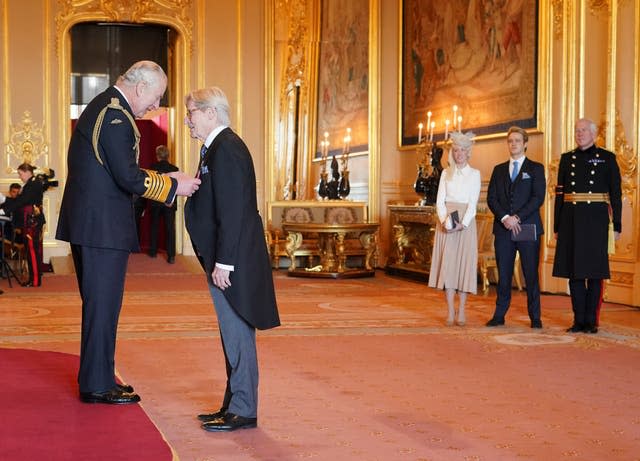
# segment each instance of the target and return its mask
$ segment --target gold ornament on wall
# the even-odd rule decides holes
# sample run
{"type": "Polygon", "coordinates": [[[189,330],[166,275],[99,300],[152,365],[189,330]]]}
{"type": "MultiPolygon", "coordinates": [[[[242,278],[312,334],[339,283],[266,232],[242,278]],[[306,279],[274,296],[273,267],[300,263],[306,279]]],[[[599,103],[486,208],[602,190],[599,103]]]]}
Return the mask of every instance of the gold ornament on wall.
{"type": "MultiPolygon", "coordinates": [[[[177,28],[184,34],[188,44],[188,51],[192,51],[192,29],[191,10],[192,0],[62,0],[58,0],[59,12],[55,18],[58,38],[62,36],[62,32],[71,24],[75,23],[79,17],[83,17],[87,20],[93,20],[99,18],[112,22],[139,23],[157,23],[158,21],[169,24],[177,28]]],[[[60,45],[56,42],[56,52],[60,45]]]]}
{"type": "Polygon", "coordinates": [[[15,173],[14,165],[18,165],[22,163],[28,163],[32,165],[40,163],[44,166],[48,165],[48,145],[45,141],[43,133],[43,128],[34,123],[31,117],[30,111],[26,110],[23,115],[22,121],[16,125],[10,125],[10,134],[9,141],[5,146],[6,160],[7,164],[6,173],[15,173]]]}
{"type": "MultiPolygon", "coordinates": [[[[616,155],[616,159],[620,170],[621,178],[622,196],[627,199],[629,203],[633,204],[633,198],[636,188],[636,183],[638,171],[638,161],[634,151],[627,141],[623,123],[620,117],[620,112],[616,110],[614,146],[613,150],[616,155]]],[[[603,145],[606,138],[606,132],[607,122],[601,122],[599,129],[599,133],[596,142],[599,145],[603,145]]]]}
{"type": "Polygon", "coordinates": [[[552,0],[553,8],[553,14],[554,34],[556,38],[560,38],[562,35],[563,26],[562,28],[563,14],[563,0],[552,0]]]}
{"type": "Polygon", "coordinates": [[[610,12],[610,0],[591,0],[589,6],[590,13],[593,15],[606,14],[607,16],[610,12]]]}

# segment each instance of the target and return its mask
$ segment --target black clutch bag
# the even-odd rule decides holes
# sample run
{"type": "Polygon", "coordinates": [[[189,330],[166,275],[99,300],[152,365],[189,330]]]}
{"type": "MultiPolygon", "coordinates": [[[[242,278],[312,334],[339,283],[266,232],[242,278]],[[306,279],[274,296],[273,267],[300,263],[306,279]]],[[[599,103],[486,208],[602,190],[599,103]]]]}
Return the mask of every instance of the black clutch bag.
{"type": "Polygon", "coordinates": [[[454,210],[450,215],[452,226],[452,227],[456,227],[456,226],[460,221],[459,214],[457,210],[454,210]]]}
{"type": "Polygon", "coordinates": [[[537,239],[536,228],[536,224],[521,224],[521,231],[517,234],[511,233],[511,241],[536,241],[537,239]]]}

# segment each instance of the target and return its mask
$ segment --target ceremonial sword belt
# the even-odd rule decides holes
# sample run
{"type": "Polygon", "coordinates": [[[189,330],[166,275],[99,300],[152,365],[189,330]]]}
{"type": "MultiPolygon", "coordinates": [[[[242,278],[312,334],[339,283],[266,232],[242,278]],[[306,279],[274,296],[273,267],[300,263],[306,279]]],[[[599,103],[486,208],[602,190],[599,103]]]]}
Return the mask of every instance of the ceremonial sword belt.
{"type": "Polygon", "coordinates": [[[609,193],[568,193],[564,195],[564,202],[585,202],[589,203],[594,202],[598,202],[609,203],[609,193]]]}

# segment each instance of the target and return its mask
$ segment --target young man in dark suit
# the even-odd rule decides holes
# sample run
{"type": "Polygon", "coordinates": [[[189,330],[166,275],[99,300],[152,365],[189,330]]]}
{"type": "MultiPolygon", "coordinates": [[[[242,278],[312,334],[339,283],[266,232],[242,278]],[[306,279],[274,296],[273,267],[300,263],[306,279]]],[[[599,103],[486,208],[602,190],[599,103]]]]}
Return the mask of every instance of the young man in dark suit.
{"type": "Polygon", "coordinates": [[[498,270],[498,280],[496,306],[493,316],[486,325],[490,327],[504,325],[504,318],[509,307],[511,299],[512,283],[516,252],[520,254],[521,265],[525,280],[527,293],[527,306],[532,328],[542,328],[541,316],[539,278],[538,272],[539,262],[540,237],[543,233],[540,208],[544,202],[546,183],[543,164],[528,159],[525,155],[527,147],[528,135],[525,130],[515,126],[508,130],[507,143],[511,159],[496,166],[493,170],[488,189],[487,203],[494,216],[493,228],[495,253],[498,270]],[[517,235],[522,232],[524,225],[535,225],[534,239],[517,240],[517,235]]]}
{"type": "Polygon", "coordinates": [[[226,365],[227,381],[225,394],[221,408],[214,413],[197,415],[206,431],[230,431],[241,428],[257,427],[258,381],[258,369],[256,345],[256,329],[268,329],[280,325],[273,283],[270,260],[266,246],[262,220],[258,212],[256,192],[256,177],[250,152],[240,137],[230,129],[229,104],[225,95],[217,86],[194,91],[185,98],[187,113],[185,122],[191,131],[191,136],[203,142],[197,176],[202,180],[201,188],[185,203],[185,222],[196,254],[204,270],[218,319],[226,365]]]}
{"type": "Polygon", "coordinates": [[[143,116],[147,111],[157,109],[167,86],[167,77],[160,66],[150,61],[140,61],[127,70],[116,83],[94,98],[82,113],[73,131],[68,151],[68,173],[59,216],[56,238],[70,243],[82,304],[82,323],[79,378],[80,401],[88,403],[122,404],[135,403],[140,399],[131,386],[117,384],[114,375],[114,364],[117,325],[122,302],[129,253],[139,249],[134,213],[134,195],[169,204],[174,202],[176,195],[191,195],[198,186],[200,180],[178,172],[167,175],[140,169],[137,162],[140,136],[134,118],[143,116]]]}

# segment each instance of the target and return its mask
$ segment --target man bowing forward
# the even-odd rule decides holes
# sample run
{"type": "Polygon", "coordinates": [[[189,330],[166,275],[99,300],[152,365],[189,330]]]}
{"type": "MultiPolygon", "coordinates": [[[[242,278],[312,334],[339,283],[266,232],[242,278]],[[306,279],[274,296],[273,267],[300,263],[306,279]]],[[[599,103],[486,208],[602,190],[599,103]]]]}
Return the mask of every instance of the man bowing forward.
{"type": "Polygon", "coordinates": [[[258,371],[255,329],[268,329],[280,325],[273,283],[270,261],[265,241],[262,221],[257,208],[255,171],[249,150],[239,136],[230,129],[229,104],[226,95],[217,86],[193,91],[185,99],[187,113],[185,124],[191,129],[191,136],[203,142],[197,174],[202,182],[199,190],[185,203],[185,222],[196,254],[205,272],[218,320],[227,370],[227,385],[221,409],[213,413],[197,415],[206,431],[230,431],[241,428],[257,427],[258,383],[258,371]]]}

